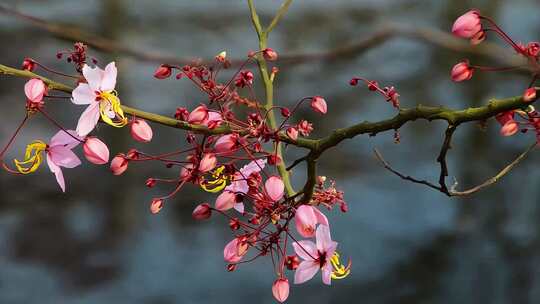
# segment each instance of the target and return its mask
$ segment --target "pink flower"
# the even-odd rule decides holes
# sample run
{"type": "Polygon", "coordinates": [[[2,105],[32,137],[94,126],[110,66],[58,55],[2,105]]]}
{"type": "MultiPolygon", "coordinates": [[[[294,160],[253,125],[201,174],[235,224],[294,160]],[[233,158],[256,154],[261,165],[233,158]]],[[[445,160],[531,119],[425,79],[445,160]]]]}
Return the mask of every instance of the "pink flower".
{"type": "Polygon", "coordinates": [[[141,119],[134,119],[131,124],[131,134],[133,139],[140,142],[146,142],[144,143],[150,142],[153,136],[153,132],[151,128],[147,122],[145,120],[141,119]]]}
{"type": "Polygon", "coordinates": [[[297,140],[298,136],[298,129],[294,127],[289,127],[288,129],[287,127],[286,133],[289,138],[293,140],[297,140]]]}
{"type": "Polygon", "coordinates": [[[77,139],[76,132],[72,130],[68,130],[69,134],[62,130],[53,136],[48,146],[47,153],[47,161],[50,171],[55,174],[58,183],[63,192],[65,192],[65,182],[61,168],[61,167],[68,168],[73,168],[79,166],[81,163],[80,159],[71,151],[81,142],[77,139]]]}
{"type": "Polygon", "coordinates": [[[295,222],[296,228],[299,234],[306,238],[315,236],[316,226],[318,224],[329,226],[328,220],[324,214],[320,211],[316,207],[308,205],[301,205],[297,210],[295,216],[295,222]]]}
{"type": "Polygon", "coordinates": [[[274,50],[271,48],[267,48],[262,51],[263,55],[263,57],[268,61],[273,61],[277,60],[278,57],[278,53],[274,50]]]}
{"type": "Polygon", "coordinates": [[[313,131],[313,127],[312,124],[305,120],[301,120],[297,127],[299,131],[302,135],[307,137],[313,131]]]}
{"type": "Polygon", "coordinates": [[[217,164],[217,160],[216,156],[212,153],[207,153],[203,155],[203,157],[200,162],[198,170],[203,173],[210,171],[215,168],[217,164]]]}
{"type": "Polygon", "coordinates": [[[454,82],[459,82],[471,79],[473,75],[474,70],[469,64],[467,61],[462,61],[455,65],[452,69],[451,73],[451,77],[454,82]]]}
{"type": "Polygon", "coordinates": [[[113,174],[117,176],[122,174],[126,171],[128,167],[128,163],[129,163],[124,154],[118,154],[112,159],[111,163],[110,168],[113,174]]]}
{"type": "Polygon", "coordinates": [[[85,140],[83,147],[84,154],[88,161],[92,163],[100,165],[105,164],[109,161],[109,152],[108,148],[102,141],[95,137],[90,137],[85,140]]]}
{"type": "Polygon", "coordinates": [[[230,263],[236,263],[240,261],[247,252],[247,244],[245,241],[243,242],[238,239],[240,238],[235,238],[227,244],[224,248],[224,260],[230,263]]]}
{"type": "Polygon", "coordinates": [[[170,66],[162,64],[156,69],[154,73],[154,77],[158,79],[165,79],[171,76],[172,72],[172,70],[170,66]]]}
{"type": "MultiPolygon", "coordinates": [[[[259,159],[261,160],[252,161],[243,167],[237,172],[233,176],[231,184],[227,186],[224,190],[237,194],[242,194],[244,195],[248,193],[249,189],[248,185],[247,180],[251,174],[259,172],[265,167],[266,163],[266,159],[259,159]]],[[[238,212],[243,213],[244,211],[244,204],[241,202],[234,204],[234,207],[238,212]]]]}
{"type": "Polygon", "coordinates": [[[283,196],[284,194],[284,184],[280,177],[276,176],[270,176],[265,183],[265,189],[266,193],[271,200],[275,202],[279,201],[283,196]]]}
{"type": "Polygon", "coordinates": [[[338,244],[337,242],[332,241],[328,226],[323,225],[319,225],[316,231],[316,244],[309,240],[304,240],[293,243],[293,247],[297,255],[303,260],[295,271],[294,283],[299,284],[303,283],[311,279],[321,268],[322,272],[322,280],[324,284],[330,285],[331,283],[332,266],[330,262],[338,244]]]}
{"type": "Polygon", "coordinates": [[[279,278],[273,283],[272,288],[272,292],[274,297],[277,301],[281,303],[285,302],[289,295],[289,286],[288,279],[286,278],[279,278]]]}
{"type": "Polygon", "coordinates": [[[202,124],[206,126],[210,129],[213,129],[219,126],[223,121],[223,119],[220,113],[211,111],[210,112],[209,110],[207,119],[202,122],[202,124]]]}
{"type": "Polygon", "coordinates": [[[326,114],[327,112],[327,106],[326,102],[324,98],[320,96],[314,96],[311,100],[311,106],[313,110],[321,114],[326,114]]]}
{"type": "Polygon", "coordinates": [[[222,136],[217,139],[214,145],[214,149],[216,153],[229,153],[236,149],[236,148],[238,144],[238,135],[234,133],[233,134],[229,134],[225,135],[222,136]]]}
{"type": "Polygon", "coordinates": [[[42,104],[43,102],[43,98],[46,93],[47,89],[47,87],[43,81],[40,79],[35,78],[31,79],[25,84],[24,89],[28,102],[36,104],[42,104]]]}
{"type": "Polygon", "coordinates": [[[211,216],[212,211],[210,205],[207,203],[203,203],[196,206],[192,213],[192,217],[197,220],[204,220],[210,218],[211,216]]]}
{"type": "Polygon", "coordinates": [[[121,108],[120,102],[114,90],[116,85],[117,69],[114,62],[110,62],[106,67],[104,71],[98,67],[92,68],[85,64],[82,71],[87,83],[81,83],[72,91],[72,103],[80,105],[89,105],[79,119],[77,127],[77,133],[81,136],[85,136],[91,132],[95,127],[100,117],[108,124],[117,127],[121,127],[125,125],[127,121],[121,108]]]}
{"type": "Polygon", "coordinates": [[[453,34],[459,37],[468,39],[473,38],[476,34],[482,30],[482,27],[480,19],[480,13],[476,10],[471,10],[458,18],[453,25],[452,30],[453,34]]]}
{"type": "Polygon", "coordinates": [[[217,210],[224,211],[228,210],[234,207],[236,202],[236,196],[233,192],[227,191],[223,191],[217,198],[215,203],[215,207],[217,210]]]}
{"type": "Polygon", "coordinates": [[[203,105],[196,107],[188,116],[188,117],[187,121],[192,124],[201,124],[208,119],[209,115],[207,107],[204,105],[203,105]]]}

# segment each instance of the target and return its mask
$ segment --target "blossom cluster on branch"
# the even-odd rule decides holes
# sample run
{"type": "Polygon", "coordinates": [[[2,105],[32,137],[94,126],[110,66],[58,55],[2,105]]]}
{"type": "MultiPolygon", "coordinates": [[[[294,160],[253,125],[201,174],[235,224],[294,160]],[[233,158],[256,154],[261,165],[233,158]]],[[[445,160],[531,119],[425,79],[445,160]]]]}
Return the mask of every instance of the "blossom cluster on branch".
{"type": "MultiPolygon", "coordinates": [[[[501,125],[501,135],[508,136],[531,130],[536,132],[536,140],[540,141],[540,116],[532,105],[536,98],[540,44],[534,42],[524,45],[516,43],[490,19],[473,10],[458,18],[452,30],[455,35],[468,39],[474,44],[482,42],[490,30],[497,33],[519,53],[527,58],[534,78],[522,96],[493,102],[484,107],[456,111],[441,107],[418,106],[414,109],[400,108],[400,95],[393,86],[380,86],[378,82],[357,75],[348,82],[353,86],[363,83],[367,89],[379,94],[398,111],[394,118],[374,123],[365,122],[335,131],[320,139],[308,139],[315,126],[312,122],[297,116],[299,107],[307,106],[322,116],[330,110],[325,98],[319,95],[300,97],[292,108],[273,104],[273,86],[280,73],[277,66],[267,67],[278,59],[279,53],[265,44],[268,36],[292,1],[286,0],[270,24],[265,29],[261,24],[252,1],[248,0],[252,21],[259,38],[259,51],[249,51],[243,63],[228,77],[223,77],[223,71],[232,68],[225,51],[220,52],[210,64],[178,65],[163,63],[154,71],[154,77],[162,80],[190,82],[204,97],[204,101],[192,109],[181,107],[171,110],[169,117],[141,111],[122,105],[116,82],[119,71],[113,61],[101,69],[96,59],[88,55],[88,47],[82,43],[75,43],[73,49],[58,52],[57,57],[73,65],[75,75],[60,73],[31,58],[25,58],[21,70],[0,66],[0,72],[30,78],[23,87],[27,102],[20,104],[26,108],[24,117],[0,153],[1,166],[10,174],[27,175],[36,171],[45,160],[62,191],[67,191],[62,169],[79,167],[83,163],[74,151],[81,145],[85,160],[96,165],[108,164],[112,174],[119,176],[139,162],[149,162],[163,165],[173,173],[173,177],[149,177],[144,185],[152,189],[158,184],[170,185],[170,191],[151,199],[148,210],[156,215],[186,187],[196,187],[215,196],[212,203],[202,202],[194,207],[192,215],[195,220],[207,220],[215,216],[226,217],[232,236],[222,252],[229,271],[234,271],[241,265],[263,257],[271,259],[276,277],[272,286],[272,294],[281,303],[288,298],[290,288],[287,271],[293,271],[294,283],[301,284],[313,278],[320,269],[324,284],[330,285],[332,280],[343,279],[350,274],[351,262],[343,263],[337,250],[338,243],[332,239],[330,225],[325,213],[335,209],[345,213],[349,208],[335,182],[317,174],[316,161],[328,149],[348,138],[363,134],[375,135],[393,129],[395,142],[399,142],[399,128],[407,122],[419,119],[442,119],[449,123],[438,160],[441,165],[439,185],[404,175],[391,168],[378,151],[377,156],[388,170],[404,179],[429,186],[451,196],[475,192],[485,185],[461,193],[446,185],[447,168],[445,158],[458,124],[471,121],[483,121],[493,116],[501,125]],[[111,158],[106,141],[96,136],[95,127],[101,123],[116,128],[129,127],[132,140],[150,144],[155,134],[149,121],[186,130],[183,147],[172,147],[157,155],[134,149],[118,152],[111,158]],[[57,131],[49,141],[35,140],[28,145],[23,156],[10,162],[5,160],[6,153],[16,140],[21,130],[36,115],[43,115],[57,131]],[[85,107],[74,126],[61,125],[47,110],[47,105],[53,99],[85,107]],[[307,177],[304,187],[297,193],[290,181],[291,168],[302,162],[307,162],[307,177]],[[286,143],[310,150],[307,155],[287,166],[281,149],[286,143]],[[74,83],[74,88],[33,73],[39,69],[74,83]],[[259,98],[253,87],[259,81],[265,89],[265,98],[259,98]],[[258,64],[259,77],[249,69],[249,62],[258,64]],[[70,95],[52,95],[51,91],[59,91],[70,95]],[[490,27],[484,27],[481,21],[486,21],[490,27]]],[[[490,68],[471,65],[468,61],[462,61],[451,70],[451,78],[455,81],[470,80],[475,70],[504,71],[511,68],[490,68]]]]}

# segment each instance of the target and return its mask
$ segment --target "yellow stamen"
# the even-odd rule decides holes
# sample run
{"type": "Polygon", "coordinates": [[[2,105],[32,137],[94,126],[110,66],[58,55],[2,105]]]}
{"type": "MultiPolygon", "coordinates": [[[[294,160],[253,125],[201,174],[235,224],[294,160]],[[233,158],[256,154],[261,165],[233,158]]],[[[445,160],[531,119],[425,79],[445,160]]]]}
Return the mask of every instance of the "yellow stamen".
{"type": "Polygon", "coordinates": [[[45,143],[39,140],[36,140],[27,146],[25,153],[24,161],[20,161],[14,158],[14,162],[17,169],[21,174],[27,174],[35,172],[43,161],[42,152],[46,150],[47,146],[45,143]]]}
{"type": "Polygon", "coordinates": [[[206,180],[203,178],[200,183],[201,188],[206,191],[212,193],[216,193],[221,191],[227,186],[227,182],[231,179],[229,176],[223,174],[225,167],[221,166],[212,171],[211,177],[214,179],[212,180],[206,180]]]}
{"type": "Polygon", "coordinates": [[[332,280],[333,279],[342,279],[346,277],[350,274],[351,263],[350,259],[347,266],[342,265],[339,259],[340,257],[339,252],[338,254],[337,250],[331,258],[330,261],[334,270],[331,275],[332,280]]]}
{"type": "Polygon", "coordinates": [[[116,91],[105,91],[100,93],[101,100],[100,105],[100,114],[103,121],[108,124],[114,127],[118,127],[119,128],[127,125],[128,121],[124,114],[116,91]],[[112,120],[109,116],[107,112],[112,110],[115,114],[115,116],[112,120]]]}

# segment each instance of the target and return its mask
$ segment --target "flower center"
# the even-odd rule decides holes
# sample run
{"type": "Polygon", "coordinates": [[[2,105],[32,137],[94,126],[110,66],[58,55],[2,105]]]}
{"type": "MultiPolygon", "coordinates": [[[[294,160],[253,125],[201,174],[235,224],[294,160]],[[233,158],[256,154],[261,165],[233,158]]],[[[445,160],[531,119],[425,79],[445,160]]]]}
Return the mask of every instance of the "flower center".
{"type": "Polygon", "coordinates": [[[37,140],[27,146],[25,153],[24,161],[20,161],[14,158],[14,162],[17,169],[21,174],[27,174],[35,172],[39,167],[43,160],[42,156],[42,152],[43,152],[47,149],[47,145],[43,141],[37,140]]]}
{"type": "Polygon", "coordinates": [[[106,123],[114,127],[121,127],[125,126],[128,122],[121,107],[120,101],[118,97],[116,91],[101,91],[98,97],[100,102],[99,106],[101,119],[106,123]]]}
{"type": "Polygon", "coordinates": [[[221,166],[213,170],[211,174],[211,178],[213,178],[213,180],[205,180],[204,177],[201,180],[200,185],[202,189],[208,192],[212,193],[216,193],[222,190],[226,187],[227,183],[227,182],[231,180],[231,177],[224,174],[223,172],[225,168],[224,166],[221,166]]]}
{"type": "Polygon", "coordinates": [[[336,251],[333,255],[330,260],[330,262],[332,265],[333,270],[331,276],[332,279],[342,279],[346,277],[350,274],[351,263],[350,259],[346,267],[340,262],[340,256],[338,252],[336,251]]]}

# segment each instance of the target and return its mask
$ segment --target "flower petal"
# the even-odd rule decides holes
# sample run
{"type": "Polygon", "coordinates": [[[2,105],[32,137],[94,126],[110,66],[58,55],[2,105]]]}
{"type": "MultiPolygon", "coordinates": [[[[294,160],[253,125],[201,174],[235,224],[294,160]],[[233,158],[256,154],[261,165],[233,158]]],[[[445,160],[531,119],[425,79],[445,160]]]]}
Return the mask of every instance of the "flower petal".
{"type": "Polygon", "coordinates": [[[49,149],[48,155],[55,164],[61,167],[72,168],[79,166],[82,162],[80,160],[74,152],[67,148],[62,146],[54,146],[49,149]]]}
{"type": "Polygon", "coordinates": [[[100,116],[99,109],[99,103],[93,103],[88,106],[79,119],[76,131],[79,136],[83,137],[90,133],[95,127],[98,121],[100,116]]]}
{"type": "Polygon", "coordinates": [[[319,269],[319,266],[317,262],[313,261],[302,261],[298,267],[295,272],[294,281],[295,284],[300,284],[305,282],[311,279],[316,274],[319,269]]]}
{"type": "Polygon", "coordinates": [[[111,91],[115,89],[117,74],[117,69],[115,63],[116,62],[110,62],[105,68],[102,80],[101,81],[100,89],[103,91],[111,91]]]}
{"type": "Polygon", "coordinates": [[[56,165],[49,155],[48,153],[47,156],[47,161],[49,168],[55,175],[57,182],[59,185],[62,191],[65,192],[65,181],[60,167],[56,165]]]}
{"type": "Polygon", "coordinates": [[[72,100],[71,98],[72,103],[80,105],[90,104],[96,101],[96,94],[94,90],[86,83],[81,83],[73,90],[72,95],[72,100]]]}
{"type": "Polygon", "coordinates": [[[316,243],[318,251],[323,252],[325,252],[328,247],[332,245],[332,240],[330,234],[330,230],[328,226],[323,225],[319,225],[316,231],[316,243]]]}
{"type": "Polygon", "coordinates": [[[241,203],[237,203],[234,205],[234,209],[241,213],[245,213],[244,212],[245,207],[243,203],[239,202],[241,203]]]}
{"type": "Polygon", "coordinates": [[[312,207],[316,218],[318,223],[324,225],[329,226],[329,223],[327,218],[318,208],[314,207],[312,207]]]}
{"type": "Polygon", "coordinates": [[[51,139],[48,145],[52,147],[57,146],[64,146],[69,149],[72,149],[77,146],[80,142],[74,138],[78,138],[82,140],[77,134],[76,131],[72,130],[67,130],[68,134],[63,130],[61,130],[55,134],[51,139]]]}
{"type": "Polygon", "coordinates": [[[98,67],[91,68],[91,67],[85,64],[83,67],[82,72],[88,84],[93,91],[99,91],[101,85],[102,79],[104,75],[104,71],[102,70],[98,67]]]}
{"type": "Polygon", "coordinates": [[[322,279],[323,283],[327,285],[331,285],[331,281],[332,267],[330,263],[325,263],[327,264],[323,266],[322,271],[322,279]]]}
{"type": "Polygon", "coordinates": [[[319,256],[318,251],[315,244],[311,241],[307,240],[300,240],[302,241],[294,242],[292,244],[296,254],[304,260],[313,260],[317,258],[319,256]]]}

